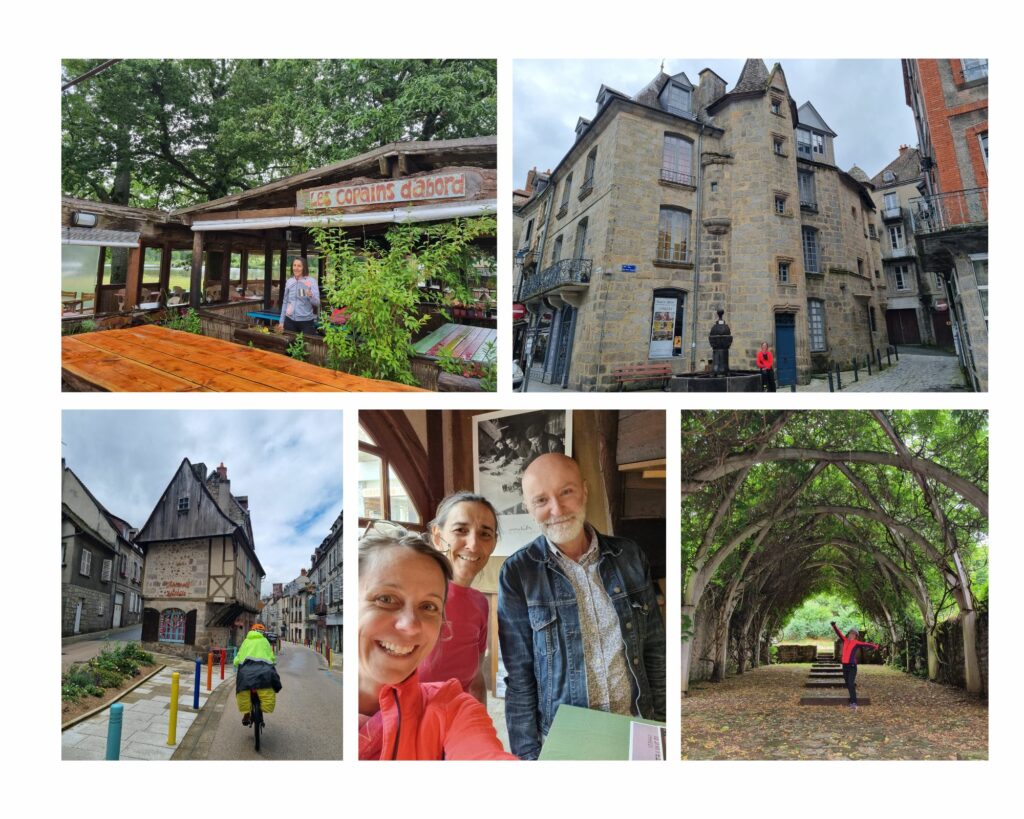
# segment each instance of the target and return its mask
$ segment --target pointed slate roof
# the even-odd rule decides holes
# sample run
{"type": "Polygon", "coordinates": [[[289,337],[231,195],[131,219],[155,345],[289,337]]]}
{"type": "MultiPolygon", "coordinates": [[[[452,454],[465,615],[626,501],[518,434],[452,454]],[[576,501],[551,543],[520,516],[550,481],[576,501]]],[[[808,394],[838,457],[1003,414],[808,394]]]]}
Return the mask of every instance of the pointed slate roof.
{"type": "Polygon", "coordinates": [[[830,129],[821,116],[816,110],[809,100],[799,107],[798,112],[798,121],[799,123],[815,130],[823,132],[833,137],[838,135],[830,129]]]}
{"type": "Polygon", "coordinates": [[[920,162],[920,151],[916,148],[908,148],[900,152],[899,156],[891,162],[870,180],[876,188],[889,187],[911,182],[921,177],[920,162]],[[894,181],[887,182],[882,179],[886,171],[892,172],[895,177],[894,181]]]}
{"type": "Polygon", "coordinates": [[[746,60],[740,76],[731,93],[735,94],[756,91],[763,91],[766,87],[769,77],[768,70],[763,60],[757,58],[746,60]]]}

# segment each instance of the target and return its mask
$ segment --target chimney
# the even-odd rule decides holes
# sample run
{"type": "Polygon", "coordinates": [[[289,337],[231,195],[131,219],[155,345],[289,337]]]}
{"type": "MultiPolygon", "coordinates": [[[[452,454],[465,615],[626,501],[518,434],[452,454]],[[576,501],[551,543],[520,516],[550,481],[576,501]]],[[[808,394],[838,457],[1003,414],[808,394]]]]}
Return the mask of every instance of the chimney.
{"type": "Polygon", "coordinates": [[[300,576],[301,576],[305,577],[307,574],[307,570],[304,568],[303,567],[300,571],[300,576]]]}
{"type": "Polygon", "coordinates": [[[901,156],[904,153],[909,150],[909,146],[905,144],[901,144],[899,147],[899,152],[901,156]]]}
{"type": "Polygon", "coordinates": [[[709,68],[705,68],[699,74],[699,81],[696,89],[694,110],[700,120],[706,119],[706,108],[726,93],[726,81],[709,68]]]}
{"type": "Polygon", "coordinates": [[[227,480],[227,470],[222,461],[216,470],[221,481],[227,480]]]}
{"type": "Polygon", "coordinates": [[[248,512],[248,496],[236,496],[235,499],[238,504],[244,511],[248,512]]]}

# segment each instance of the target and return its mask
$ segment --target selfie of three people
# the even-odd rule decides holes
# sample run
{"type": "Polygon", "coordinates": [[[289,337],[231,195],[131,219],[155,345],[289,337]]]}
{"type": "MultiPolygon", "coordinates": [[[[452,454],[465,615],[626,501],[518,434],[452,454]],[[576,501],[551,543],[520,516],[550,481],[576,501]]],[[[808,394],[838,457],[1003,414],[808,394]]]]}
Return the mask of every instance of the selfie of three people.
{"type": "Polygon", "coordinates": [[[441,410],[360,412],[359,675],[359,759],[605,759],[662,758],[665,687],[664,576],[665,572],[664,413],[636,411],[547,411],[483,413],[441,410]],[[518,433],[548,440],[541,454],[526,446],[511,461],[502,440],[518,433]]]}

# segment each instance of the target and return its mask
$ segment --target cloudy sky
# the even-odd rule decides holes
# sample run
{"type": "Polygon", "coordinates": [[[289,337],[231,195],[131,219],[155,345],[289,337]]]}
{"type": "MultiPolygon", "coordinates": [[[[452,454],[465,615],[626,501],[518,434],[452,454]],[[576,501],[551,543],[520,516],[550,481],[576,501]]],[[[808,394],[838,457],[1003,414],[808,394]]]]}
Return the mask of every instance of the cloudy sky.
{"type": "MultiPolygon", "coordinates": [[[[791,93],[798,107],[809,100],[838,137],[834,141],[838,166],[846,171],[855,163],[872,177],[897,156],[900,143],[915,146],[917,141],[911,109],[906,105],[899,60],[790,60],[763,57],[769,71],[775,62],[781,62],[791,93]]],[[[658,74],[661,58],[646,60],[515,60],[513,78],[514,160],[514,185],[521,188],[528,172],[534,165],[540,170],[553,169],[574,141],[574,128],[579,117],[592,118],[596,111],[596,95],[602,83],[632,97],[658,74]]],[[[744,60],[665,60],[665,71],[671,76],[684,71],[692,84],[698,84],[700,71],[709,67],[726,81],[728,91],[733,89],[742,68],[744,60]]]]}
{"type": "Polygon", "coordinates": [[[309,556],[323,540],[342,507],[342,414],[335,411],[203,411],[64,411],[62,418],[62,452],[67,464],[107,509],[138,528],[143,525],[185,456],[194,464],[204,462],[209,470],[225,463],[233,495],[248,495],[256,552],[266,572],[263,591],[268,594],[272,583],[293,580],[309,563],[309,556]]]}

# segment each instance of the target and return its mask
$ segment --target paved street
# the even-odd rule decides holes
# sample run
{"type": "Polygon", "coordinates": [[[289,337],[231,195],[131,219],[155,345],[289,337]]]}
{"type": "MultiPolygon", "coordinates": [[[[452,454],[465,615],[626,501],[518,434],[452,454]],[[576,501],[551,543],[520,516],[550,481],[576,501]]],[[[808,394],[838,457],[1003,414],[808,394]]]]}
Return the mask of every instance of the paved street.
{"type": "MultiPolygon", "coordinates": [[[[873,366],[872,375],[868,375],[866,370],[860,370],[856,382],[852,370],[842,371],[843,392],[958,392],[968,391],[956,355],[935,350],[901,348],[898,362],[894,358],[891,366],[887,365],[881,373],[873,366]]],[[[542,384],[539,379],[540,370],[535,368],[528,387],[530,392],[563,392],[561,386],[542,384]]],[[[828,382],[826,378],[814,377],[809,384],[797,386],[797,392],[828,392],[828,382]]],[[[627,392],[662,392],[661,388],[641,389],[628,387],[627,392]]],[[[789,387],[780,388],[780,393],[789,392],[789,387]]]]}
{"type": "MultiPolygon", "coordinates": [[[[172,674],[175,670],[180,673],[176,740],[179,745],[198,715],[192,710],[194,674],[194,662],[167,655],[154,654],[158,664],[167,664],[164,669],[124,696],[119,702],[124,705],[120,759],[170,759],[176,748],[167,744],[172,674]]],[[[62,732],[62,759],[104,760],[110,709],[106,709],[62,732]]],[[[219,678],[219,668],[215,668],[213,683],[215,695],[219,685],[234,690],[233,674],[228,670],[223,684],[219,678]]],[[[207,702],[204,666],[200,692],[200,714],[207,702]]]]}
{"type": "Polygon", "coordinates": [[[141,623],[127,628],[105,631],[86,639],[66,638],[62,642],[61,658],[62,662],[62,672],[68,670],[73,663],[83,663],[97,656],[105,649],[112,649],[129,642],[139,642],[141,638],[141,623]]]}
{"type": "MultiPolygon", "coordinates": [[[[842,372],[843,392],[927,392],[968,391],[956,355],[932,351],[920,351],[904,347],[899,354],[900,361],[893,360],[892,367],[887,366],[880,374],[875,368],[871,377],[863,369],[859,373],[859,380],[855,382],[852,370],[842,372]]],[[[814,378],[809,385],[797,387],[797,392],[828,392],[827,379],[814,378]]]]}
{"type": "Polygon", "coordinates": [[[195,726],[196,737],[189,736],[180,753],[174,758],[225,760],[321,760],[342,759],[342,680],[340,667],[328,672],[326,660],[311,649],[292,643],[284,643],[282,652],[278,657],[278,669],[281,676],[282,690],[278,695],[275,711],[265,717],[266,727],[261,738],[261,752],[255,752],[252,730],[243,726],[234,698],[235,687],[232,679],[228,689],[218,692],[211,703],[209,721],[195,726]]]}

